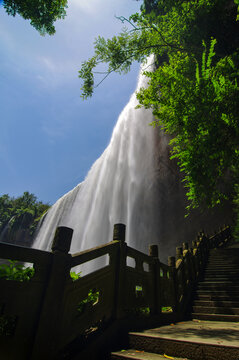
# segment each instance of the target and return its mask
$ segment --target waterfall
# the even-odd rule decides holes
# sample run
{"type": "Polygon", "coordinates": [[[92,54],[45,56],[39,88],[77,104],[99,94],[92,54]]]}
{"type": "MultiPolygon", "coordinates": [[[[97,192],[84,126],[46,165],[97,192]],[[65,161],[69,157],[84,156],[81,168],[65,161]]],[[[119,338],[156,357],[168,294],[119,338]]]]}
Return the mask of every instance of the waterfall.
{"type": "MultiPolygon", "coordinates": [[[[148,244],[159,244],[159,259],[165,262],[168,255],[174,255],[176,245],[182,244],[182,242],[194,240],[198,231],[203,229],[209,233],[213,232],[224,223],[231,223],[231,204],[226,204],[220,209],[204,210],[193,210],[189,216],[185,219],[185,208],[187,204],[184,188],[182,184],[182,175],[179,170],[176,160],[170,161],[169,137],[163,132],[148,125],[153,119],[151,111],[143,108],[135,109],[138,104],[135,92],[120,115],[113,131],[109,145],[98,160],[94,163],[85,180],[61,198],[52,206],[43,220],[32,247],[50,250],[55,231],[57,226],[65,226],[73,228],[74,232],[70,252],[73,253],[92,248],[112,240],[114,223],[126,223],[126,240],[127,244],[148,254],[148,244]]],[[[147,86],[147,78],[140,73],[136,90],[147,86]]],[[[145,68],[149,71],[150,62],[154,63],[152,57],[145,68]]]]}
{"type": "MultiPolygon", "coordinates": [[[[157,215],[153,205],[155,196],[153,188],[155,132],[159,132],[148,124],[153,120],[151,111],[143,108],[136,109],[138,103],[135,92],[120,115],[113,131],[110,143],[101,156],[93,165],[84,181],[62,197],[51,207],[43,221],[34,243],[33,247],[50,250],[56,226],[67,226],[74,229],[72,244],[70,252],[72,253],[91,248],[112,241],[113,227],[115,223],[126,223],[126,240],[128,244],[142,251],[147,251],[148,244],[157,242],[158,236],[158,224],[155,219],[157,215]]],[[[147,86],[147,78],[140,73],[136,91],[143,87],[147,86]]],[[[145,67],[148,71],[153,62],[152,56],[145,67]]]]}

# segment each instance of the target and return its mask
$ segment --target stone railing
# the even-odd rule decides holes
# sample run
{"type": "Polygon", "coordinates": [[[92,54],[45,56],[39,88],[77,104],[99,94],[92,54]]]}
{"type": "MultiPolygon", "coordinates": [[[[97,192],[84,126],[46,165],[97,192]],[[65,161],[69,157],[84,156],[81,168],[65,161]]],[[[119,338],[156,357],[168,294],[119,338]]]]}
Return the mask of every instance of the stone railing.
{"type": "Polygon", "coordinates": [[[149,255],[144,254],[128,246],[125,241],[125,224],[115,224],[113,241],[105,245],[75,254],[68,254],[71,245],[72,229],[61,227],[57,229],[51,253],[39,250],[0,243],[0,259],[10,259],[33,264],[35,271],[34,276],[28,281],[19,281],[0,279],[0,358],[9,360],[16,359],[60,359],[65,350],[73,343],[84,335],[95,329],[103,329],[108,324],[126,319],[131,322],[130,327],[134,327],[135,318],[157,323],[177,321],[183,319],[188,309],[194,287],[202,273],[207,259],[209,248],[221,246],[231,239],[230,228],[226,227],[212,237],[208,237],[202,232],[189,250],[187,242],[181,247],[176,247],[176,258],[170,256],[167,265],[160,262],[158,258],[158,249],[156,245],[150,245],[149,255]],[[74,281],[69,275],[74,268],[83,265],[86,269],[86,274],[74,281]],[[87,262],[96,262],[93,273],[87,273],[87,262]],[[172,311],[167,313],[163,311],[166,307],[172,311]]]}

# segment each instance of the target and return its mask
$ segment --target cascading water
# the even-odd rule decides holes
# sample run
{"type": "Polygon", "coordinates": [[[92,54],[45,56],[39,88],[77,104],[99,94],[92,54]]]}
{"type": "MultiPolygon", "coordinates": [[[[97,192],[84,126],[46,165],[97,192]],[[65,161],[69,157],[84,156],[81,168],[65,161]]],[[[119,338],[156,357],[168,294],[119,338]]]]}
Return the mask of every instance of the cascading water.
{"type": "MultiPolygon", "coordinates": [[[[146,252],[148,243],[157,243],[159,230],[158,223],[155,219],[157,212],[153,205],[155,196],[152,185],[152,179],[154,171],[154,155],[155,131],[159,132],[148,124],[153,120],[151,111],[143,108],[135,109],[138,103],[134,92],[129,102],[120,115],[113,131],[112,137],[108,146],[99,159],[94,163],[85,180],[57,201],[48,212],[40,228],[33,246],[42,249],[50,249],[56,226],[67,226],[74,229],[71,249],[72,253],[112,241],[113,227],[115,223],[126,223],[126,240],[129,245],[146,252]]],[[[143,87],[147,86],[147,78],[140,74],[136,91],[143,87]]],[[[150,63],[147,64],[147,72],[149,69],[150,63]]],[[[153,62],[152,57],[149,62],[153,62]]]]}
{"type": "MultiPolygon", "coordinates": [[[[210,233],[226,222],[230,224],[231,214],[231,203],[215,211],[194,211],[185,219],[185,208],[187,204],[184,188],[182,184],[182,175],[179,171],[176,161],[171,161],[169,154],[169,137],[163,132],[148,125],[153,119],[151,111],[143,108],[135,109],[138,103],[134,92],[129,102],[120,115],[114,129],[110,143],[100,158],[94,163],[85,180],[57,201],[51,208],[43,220],[33,246],[41,249],[50,250],[55,231],[57,226],[66,226],[74,229],[72,244],[70,252],[74,253],[106,243],[112,240],[114,223],[126,223],[126,240],[129,245],[139,250],[148,253],[148,244],[158,244],[160,260],[165,261],[167,256],[175,254],[175,246],[185,241],[194,240],[197,233],[202,228],[210,233]]],[[[142,87],[147,86],[147,78],[140,74],[136,92],[142,87]]]]}

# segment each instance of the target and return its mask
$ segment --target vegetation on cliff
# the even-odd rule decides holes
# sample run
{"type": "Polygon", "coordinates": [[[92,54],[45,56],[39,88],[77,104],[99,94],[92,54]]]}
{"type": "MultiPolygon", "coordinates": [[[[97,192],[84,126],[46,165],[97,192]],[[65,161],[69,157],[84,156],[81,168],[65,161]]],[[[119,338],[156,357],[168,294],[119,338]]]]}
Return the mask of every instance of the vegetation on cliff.
{"type": "Polygon", "coordinates": [[[47,210],[49,208],[49,204],[45,204],[40,201],[38,201],[35,195],[28,192],[24,192],[22,196],[15,198],[5,194],[0,197],[0,229],[1,241],[14,243],[18,243],[18,245],[25,245],[30,244],[33,237],[34,232],[42,216],[47,210]]]}
{"type": "Polygon", "coordinates": [[[96,38],[94,56],[83,63],[78,76],[83,79],[82,98],[92,96],[95,86],[95,68],[102,63],[106,64],[106,70],[102,72],[104,80],[111,72],[127,73],[134,61],[144,62],[149,55],[154,54],[156,68],[153,74],[144,70],[149,79],[149,88],[140,90],[138,97],[141,106],[152,109],[156,119],[152,126],[160,125],[167,132],[173,136],[171,143],[172,157],[177,159],[183,174],[189,202],[188,209],[200,206],[211,207],[217,205],[225,199],[233,199],[238,205],[239,183],[238,175],[239,165],[239,82],[239,41],[238,0],[195,0],[191,1],[181,0],[144,0],[140,13],[133,14],[129,19],[119,18],[123,23],[129,25],[119,35],[107,40],[101,37],[96,38]]]}

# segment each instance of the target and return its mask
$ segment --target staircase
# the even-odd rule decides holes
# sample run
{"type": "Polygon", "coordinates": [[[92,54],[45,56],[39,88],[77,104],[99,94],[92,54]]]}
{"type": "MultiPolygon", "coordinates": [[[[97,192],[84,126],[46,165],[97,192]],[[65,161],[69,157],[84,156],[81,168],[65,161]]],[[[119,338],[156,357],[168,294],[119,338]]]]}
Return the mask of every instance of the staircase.
{"type": "Polygon", "coordinates": [[[149,360],[171,359],[180,360],[239,360],[239,249],[238,245],[234,245],[235,247],[216,249],[210,250],[208,262],[205,271],[203,280],[198,283],[193,304],[192,320],[168,325],[153,329],[146,330],[142,332],[133,332],[129,333],[129,345],[130,349],[112,353],[111,359],[125,360],[126,359],[149,360]]]}
{"type": "Polygon", "coordinates": [[[224,249],[214,249],[210,251],[208,263],[206,267],[203,281],[199,282],[195,300],[193,306],[192,318],[201,320],[227,321],[239,322],[239,248],[226,248],[224,249]]]}

